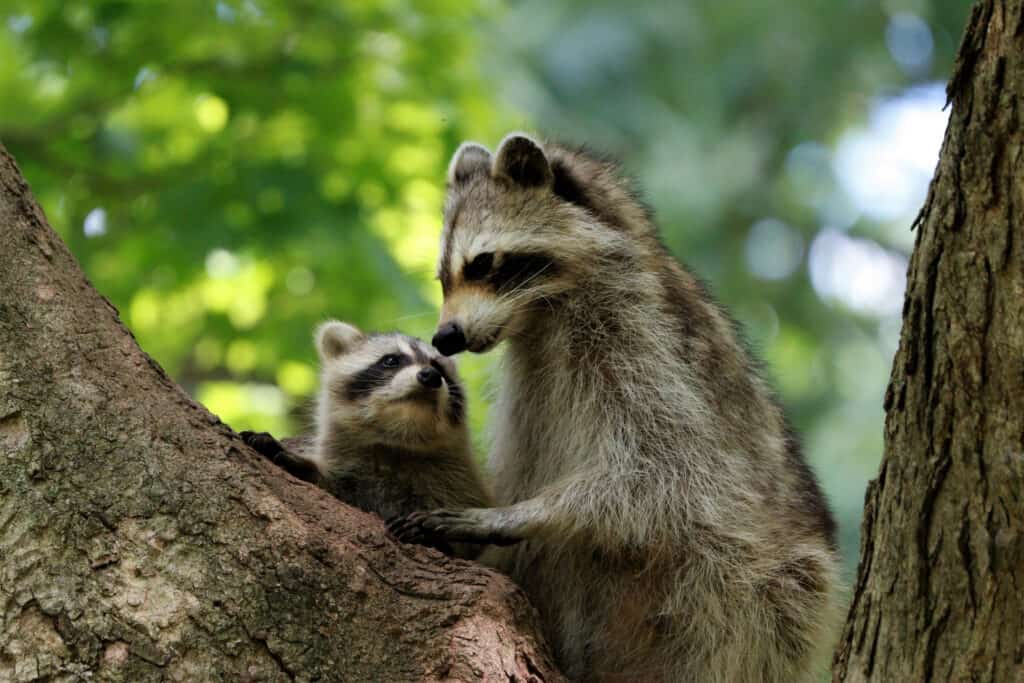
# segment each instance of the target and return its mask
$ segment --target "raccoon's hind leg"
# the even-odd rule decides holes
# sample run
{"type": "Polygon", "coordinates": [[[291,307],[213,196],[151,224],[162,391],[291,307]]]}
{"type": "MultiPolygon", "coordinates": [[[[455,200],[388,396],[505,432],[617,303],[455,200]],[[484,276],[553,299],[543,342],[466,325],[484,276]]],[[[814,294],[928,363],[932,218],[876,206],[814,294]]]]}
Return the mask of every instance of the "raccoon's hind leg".
{"type": "Polygon", "coordinates": [[[243,431],[238,434],[246,444],[290,474],[304,481],[317,483],[319,474],[315,465],[309,460],[286,449],[284,445],[267,432],[261,432],[243,431]]]}

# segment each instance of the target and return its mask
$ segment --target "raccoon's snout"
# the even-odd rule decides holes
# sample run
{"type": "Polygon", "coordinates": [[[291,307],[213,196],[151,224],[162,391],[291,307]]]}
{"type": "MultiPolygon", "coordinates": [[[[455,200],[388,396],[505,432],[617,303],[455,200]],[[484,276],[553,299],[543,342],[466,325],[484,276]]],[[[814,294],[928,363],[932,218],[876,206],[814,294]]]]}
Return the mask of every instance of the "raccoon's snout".
{"type": "Polygon", "coordinates": [[[440,353],[446,356],[451,356],[467,349],[467,341],[461,326],[453,321],[450,321],[440,326],[437,331],[432,340],[432,344],[437,348],[440,353]]]}
{"type": "Polygon", "coordinates": [[[427,388],[436,389],[440,388],[443,382],[443,379],[440,373],[433,367],[425,367],[420,369],[416,376],[419,383],[427,388]]]}

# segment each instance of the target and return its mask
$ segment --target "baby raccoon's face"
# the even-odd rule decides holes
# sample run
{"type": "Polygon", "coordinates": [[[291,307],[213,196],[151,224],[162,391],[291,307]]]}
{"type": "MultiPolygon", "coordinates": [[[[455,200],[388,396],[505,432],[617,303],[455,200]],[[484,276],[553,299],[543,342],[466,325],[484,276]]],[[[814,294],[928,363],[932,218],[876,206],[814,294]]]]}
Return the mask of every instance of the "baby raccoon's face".
{"type": "Polygon", "coordinates": [[[366,335],[351,325],[338,322],[327,322],[317,332],[317,344],[321,360],[321,387],[320,416],[356,439],[414,450],[428,451],[441,449],[465,437],[464,398],[453,363],[421,340],[397,333],[366,335]]]}

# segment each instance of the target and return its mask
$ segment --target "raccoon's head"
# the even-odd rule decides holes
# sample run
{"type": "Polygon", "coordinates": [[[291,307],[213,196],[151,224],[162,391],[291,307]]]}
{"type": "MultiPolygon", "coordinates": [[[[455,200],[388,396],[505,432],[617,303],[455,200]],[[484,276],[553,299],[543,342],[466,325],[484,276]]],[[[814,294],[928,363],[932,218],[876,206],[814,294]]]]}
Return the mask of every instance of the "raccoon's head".
{"type": "Polygon", "coordinates": [[[360,445],[378,444],[417,451],[440,450],[466,435],[464,397],[453,362],[439,354],[437,350],[417,338],[397,333],[365,334],[352,325],[336,321],[321,324],[316,333],[316,342],[321,364],[321,390],[318,411],[321,424],[329,424],[335,433],[360,445]]]}
{"type": "Polygon", "coordinates": [[[441,318],[433,343],[445,356],[464,351],[485,352],[502,340],[526,332],[536,320],[534,315],[557,307],[560,296],[579,285],[581,278],[614,251],[622,233],[603,229],[586,203],[580,179],[573,174],[571,152],[552,146],[548,155],[538,142],[523,134],[511,134],[502,141],[495,155],[476,143],[463,143],[456,152],[448,169],[446,205],[438,269],[444,296],[441,318]]]}

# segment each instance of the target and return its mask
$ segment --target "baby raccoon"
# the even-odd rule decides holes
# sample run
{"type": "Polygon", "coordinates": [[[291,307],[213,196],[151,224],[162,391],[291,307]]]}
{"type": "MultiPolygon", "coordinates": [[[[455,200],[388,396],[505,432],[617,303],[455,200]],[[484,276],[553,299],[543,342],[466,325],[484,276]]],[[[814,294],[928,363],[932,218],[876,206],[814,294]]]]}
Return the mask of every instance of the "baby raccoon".
{"type": "MultiPolygon", "coordinates": [[[[442,507],[486,507],[493,504],[473,462],[469,435],[465,420],[465,400],[453,362],[417,338],[397,333],[365,334],[350,324],[334,321],[321,324],[315,336],[321,363],[321,383],[315,415],[315,437],[288,439],[283,445],[265,433],[242,432],[243,440],[295,476],[314,483],[345,502],[388,519],[418,510],[442,507]]],[[[476,556],[479,545],[437,543],[438,549],[463,558],[476,556]]]]}

